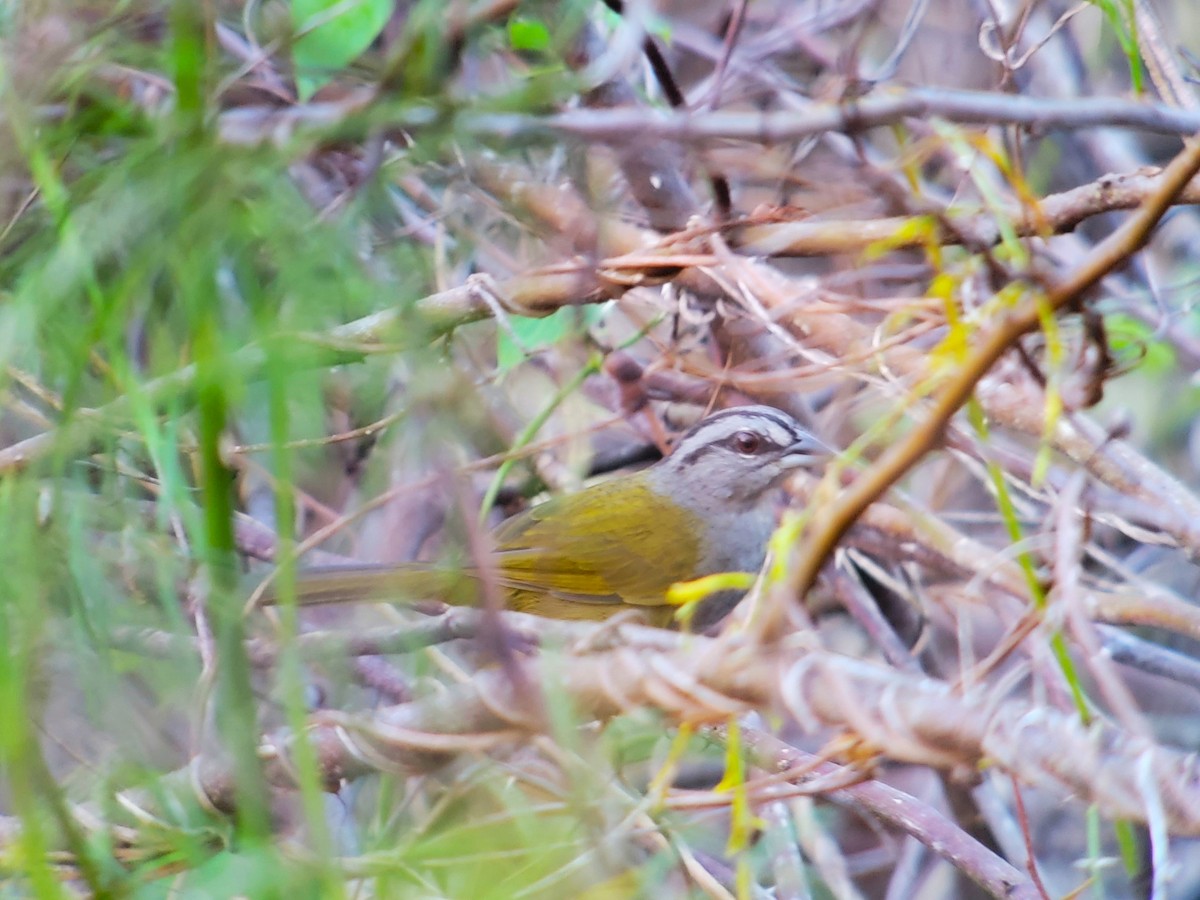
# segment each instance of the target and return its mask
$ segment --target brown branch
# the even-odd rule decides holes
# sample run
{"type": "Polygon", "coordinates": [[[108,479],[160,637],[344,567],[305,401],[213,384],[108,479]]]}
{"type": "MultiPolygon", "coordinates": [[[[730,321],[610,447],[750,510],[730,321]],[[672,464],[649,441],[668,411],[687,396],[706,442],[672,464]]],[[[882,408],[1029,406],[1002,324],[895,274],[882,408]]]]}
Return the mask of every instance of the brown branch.
{"type": "MultiPolygon", "coordinates": [[[[246,641],[246,654],[250,664],[261,669],[275,666],[289,642],[300,658],[305,660],[336,659],[409,653],[420,648],[478,636],[482,624],[479,610],[461,608],[451,609],[428,621],[359,629],[352,632],[330,631],[305,632],[291,640],[256,638],[246,641]]],[[[176,659],[199,653],[198,640],[189,636],[150,629],[117,628],[108,633],[108,641],[114,648],[152,658],[176,659]]],[[[523,631],[519,635],[533,646],[537,641],[537,632],[523,631]]]]}
{"type": "MultiPolygon", "coordinates": [[[[1166,821],[1177,834],[1200,834],[1200,774],[1195,757],[1103,725],[1083,726],[1076,719],[1027,702],[1000,699],[981,688],[960,694],[941,681],[911,676],[830,653],[777,647],[770,652],[750,641],[663,634],[678,645],[672,651],[623,646],[555,661],[544,657],[526,661],[526,684],[557,685],[582,719],[605,719],[637,707],[656,708],[673,720],[698,723],[719,722],[750,708],[781,711],[804,727],[850,731],[860,743],[894,759],[943,768],[976,768],[986,760],[1030,784],[1044,785],[1098,806],[1104,816],[1145,822],[1144,789],[1149,783],[1160,796],[1166,821]]],[[[355,716],[326,712],[313,715],[305,735],[316,753],[321,781],[335,791],[342,782],[375,771],[427,772],[456,754],[486,751],[547,729],[543,706],[515,693],[504,673],[489,669],[432,697],[355,716]]],[[[230,813],[235,800],[227,767],[218,759],[196,759],[183,779],[193,781],[204,805],[230,813]]],[[[258,751],[268,782],[278,788],[295,787],[295,767],[289,748],[295,737],[283,732],[263,738],[258,751]]]]}
{"type": "MultiPolygon", "coordinates": [[[[1068,233],[1085,220],[1108,212],[1135,209],[1160,189],[1164,174],[1161,170],[1149,168],[1134,172],[1106,175],[1093,182],[1041,199],[1033,209],[1013,208],[1007,212],[950,212],[947,216],[955,228],[937,238],[944,246],[964,242],[979,246],[992,246],[1001,239],[997,218],[1007,218],[1018,237],[1034,237],[1068,233]]],[[[813,256],[860,252],[870,247],[885,245],[894,249],[925,246],[929,237],[913,226],[915,217],[902,216],[851,221],[820,219],[791,222],[757,223],[750,219],[731,227],[730,243],[745,254],[776,257],[813,256]]],[[[1177,204],[1200,204],[1200,182],[1189,182],[1172,201],[1177,204]]]]}
{"type": "MultiPolygon", "coordinates": [[[[690,270],[717,263],[705,242],[705,234],[685,234],[664,238],[618,221],[601,221],[577,195],[536,181],[506,167],[478,167],[475,179],[538,217],[552,233],[570,235],[577,250],[601,256],[538,268],[509,278],[477,278],[421,299],[416,305],[423,323],[436,334],[492,315],[496,305],[513,315],[546,316],[565,306],[601,302],[620,296],[633,285],[663,281],[664,271],[675,273],[676,279],[711,290],[712,282],[690,270]]],[[[907,219],[738,226],[744,252],[767,255],[834,253],[857,250],[882,240],[892,240],[907,219]]],[[[1052,231],[1068,230],[1085,217],[1141,203],[1161,189],[1166,173],[1139,172],[1117,175],[1041,200],[1037,220],[1052,231]]],[[[111,423],[127,419],[130,413],[129,398],[121,396],[100,408],[78,410],[66,424],[0,449],[0,473],[18,471],[54,452],[75,454],[111,423]]],[[[307,339],[316,343],[360,345],[402,339],[399,333],[408,306],[388,308],[307,339]]],[[[865,328],[851,318],[814,319],[814,341],[834,348],[839,358],[847,358],[851,345],[866,340],[865,328]]],[[[1041,405],[999,390],[989,396],[986,384],[980,387],[991,413],[1014,427],[1040,434],[1041,419],[1034,425],[1018,425],[1041,405]]],[[[140,386],[142,397],[153,405],[188,393],[195,379],[194,367],[189,366],[140,386]]],[[[1106,457],[1061,424],[1063,450],[1094,467],[1103,465],[1106,457]]],[[[1134,474],[1120,477],[1125,484],[1138,484],[1149,463],[1129,448],[1110,451],[1123,456],[1122,466],[1134,474]]],[[[251,380],[265,362],[262,347],[244,347],[235,362],[251,380]]],[[[907,370],[924,365],[924,355],[910,348],[898,345],[889,356],[889,364],[907,370]]],[[[995,229],[978,216],[970,216],[960,232],[987,242],[995,229]]],[[[1033,215],[1014,215],[1020,234],[1038,234],[1033,215]]],[[[1177,202],[1200,202],[1200,184],[1190,185],[1177,194],[1177,202]]],[[[1182,510],[1175,523],[1200,522],[1182,510]]],[[[1168,500],[1174,492],[1156,488],[1155,499],[1168,500]]],[[[1200,533],[1185,540],[1200,549],[1200,533]]],[[[1111,467],[1104,480],[1111,481],[1116,470],[1111,467]]],[[[869,345],[867,355],[871,359],[878,349],[869,345]]]]}
{"type": "MultiPolygon", "coordinates": [[[[483,610],[466,607],[449,607],[434,617],[421,621],[357,629],[351,633],[321,630],[301,633],[290,640],[301,659],[312,660],[361,656],[401,654],[454,640],[475,638],[490,622],[483,610]]],[[[200,653],[200,643],[195,637],[147,628],[116,627],[107,634],[108,643],[114,648],[155,659],[178,659],[200,653]]],[[[512,634],[528,642],[531,647],[543,642],[595,645],[595,627],[586,622],[550,620],[534,615],[505,610],[505,624],[512,634]]],[[[675,650],[684,639],[682,635],[661,629],[627,623],[611,634],[614,641],[619,634],[622,644],[660,651],[675,650]]],[[[284,639],[251,638],[246,641],[246,654],[253,665],[266,668],[275,665],[283,651],[284,639]]]]}
{"type": "MultiPolygon", "coordinates": [[[[1034,900],[1040,896],[1029,878],[969,835],[935,809],[915,798],[880,781],[869,780],[830,792],[825,796],[829,801],[863,811],[912,837],[941,856],[995,897],[1034,900]]],[[[741,727],[741,735],[755,765],[770,772],[785,772],[793,768],[805,772],[804,779],[825,778],[843,771],[844,767],[820,759],[757,729],[741,727]]],[[[712,731],[720,736],[724,729],[715,726],[712,731]]]]}
{"type": "MultiPolygon", "coordinates": [[[[1153,133],[1184,136],[1200,130],[1200,113],[1159,104],[1104,98],[1047,99],[994,92],[911,88],[904,92],[874,95],[838,103],[810,104],[803,109],[762,113],[729,111],[689,112],[621,108],[576,110],[545,116],[510,113],[461,113],[453,124],[459,132],[510,141],[520,136],[567,134],[593,141],[620,142],[635,137],[696,144],[732,139],[764,144],[777,144],[833,132],[856,134],[870,128],[892,125],[909,118],[926,119],[934,117],[965,124],[1003,124],[1064,129],[1127,128],[1153,133]]],[[[299,105],[285,109],[247,106],[223,113],[217,125],[221,141],[230,145],[290,147],[300,153],[335,133],[339,140],[368,135],[374,129],[418,130],[435,124],[445,128],[444,111],[427,107],[371,114],[371,91],[361,90],[338,102],[299,105]]]]}
{"type": "MultiPolygon", "coordinates": [[[[1129,220],[1098,246],[1069,278],[1053,287],[1045,298],[1030,298],[1011,312],[1002,313],[957,368],[953,376],[934,395],[925,416],[910,433],[887,449],[873,466],[839,494],[833,502],[816,509],[802,540],[795,545],[787,566],[786,595],[802,597],[813,584],[820,569],[842,535],[873,501],[884,494],[937,442],[944,428],[995,362],[1024,334],[1037,328],[1044,307],[1053,312],[1074,301],[1145,244],[1151,232],[1179,192],[1200,171],[1200,141],[1189,144],[1166,169],[1160,187],[1129,220]]],[[[768,605],[759,624],[762,637],[776,639],[787,631],[787,606],[780,603],[768,605]]]]}

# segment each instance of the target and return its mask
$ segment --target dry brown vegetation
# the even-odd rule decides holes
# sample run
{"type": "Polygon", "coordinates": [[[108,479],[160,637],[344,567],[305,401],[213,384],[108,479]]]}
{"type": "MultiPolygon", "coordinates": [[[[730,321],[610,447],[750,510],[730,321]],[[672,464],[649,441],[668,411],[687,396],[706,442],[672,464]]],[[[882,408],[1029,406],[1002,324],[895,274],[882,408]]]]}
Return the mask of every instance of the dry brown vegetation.
{"type": "Polygon", "coordinates": [[[0,419],[0,874],[7,895],[178,895],[889,897],[1194,896],[1199,889],[1200,586],[1200,323],[1193,296],[1200,243],[1200,115],[1189,46],[1200,48],[1200,20],[1191,4],[807,0],[591,3],[398,2],[365,52],[320,69],[293,52],[301,3],[88,5],[63,0],[8,13],[5,42],[0,419]],[[843,452],[822,476],[796,475],[763,577],[727,621],[702,635],[651,628],[632,617],[577,623],[437,603],[262,609],[251,596],[267,577],[286,585],[306,564],[480,556],[489,525],[540,497],[649,459],[706,410],[750,401],[783,407],[843,452]]]}

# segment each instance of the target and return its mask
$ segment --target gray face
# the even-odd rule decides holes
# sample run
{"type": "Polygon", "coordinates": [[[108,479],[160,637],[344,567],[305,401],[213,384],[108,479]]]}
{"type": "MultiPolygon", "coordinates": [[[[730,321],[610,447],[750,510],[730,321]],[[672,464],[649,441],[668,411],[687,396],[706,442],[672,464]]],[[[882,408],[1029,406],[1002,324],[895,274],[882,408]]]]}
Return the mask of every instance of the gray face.
{"type": "Polygon", "coordinates": [[[766,406],[747,406],[721,411],[699,422],[680,439],[673,453],[657,466],[660,485],[677,497],[692,501],[689,505],[711,507],[715,504],[727,504],[740,509],[757,505],[795,469],[819,464],[831,455],[831,451],[785,412],[766,406]]]}

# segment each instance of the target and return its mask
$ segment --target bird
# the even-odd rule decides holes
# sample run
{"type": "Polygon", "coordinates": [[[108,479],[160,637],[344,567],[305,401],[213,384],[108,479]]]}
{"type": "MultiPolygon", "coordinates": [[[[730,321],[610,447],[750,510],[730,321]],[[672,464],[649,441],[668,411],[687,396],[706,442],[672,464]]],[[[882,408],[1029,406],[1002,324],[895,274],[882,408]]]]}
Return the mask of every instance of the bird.
{"type": "MultiPolygon", "coordinates": [[[[630,607],[640,609],[652,624],[669,626],[675,612],[666,595],[673,584],[724,572],[757,573],[765,560],[766,545],[775,526],[779,486],[795,470],[822,464],[833,452],[790,415],[773,407],[755,405],[727,408],[703,418],[680,437],[669,455],[640,471],[617,476],[550,499],[506,520],[494,531],[487,571],[428,563],[358,564],[317,567],[297,572],[295,591],[298,604],[431,597],[462,605],[476,602],[481,578],[491,578],[502,591],[506,608],[557,619],[601,620],[630,607]]],[[[727,611],[739,596],[726,594],[717,602],[727,611]]],[[[263,601],[279,602],[270,587],[263,601]]]]}

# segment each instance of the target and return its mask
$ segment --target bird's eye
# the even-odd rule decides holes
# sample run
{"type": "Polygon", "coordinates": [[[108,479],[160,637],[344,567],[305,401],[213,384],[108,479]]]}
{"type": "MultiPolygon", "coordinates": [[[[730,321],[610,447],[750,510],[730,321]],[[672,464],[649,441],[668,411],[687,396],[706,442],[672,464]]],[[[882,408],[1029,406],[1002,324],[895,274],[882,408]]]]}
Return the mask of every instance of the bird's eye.
{"type": "Polygon", "coordinates": [[[732,442],[736,451],[745,455],[752,455],[758,452],[761,447],[762,443],[760,436],[752,432],[746,431],[739,431],[733,437],[732,442]]]}

